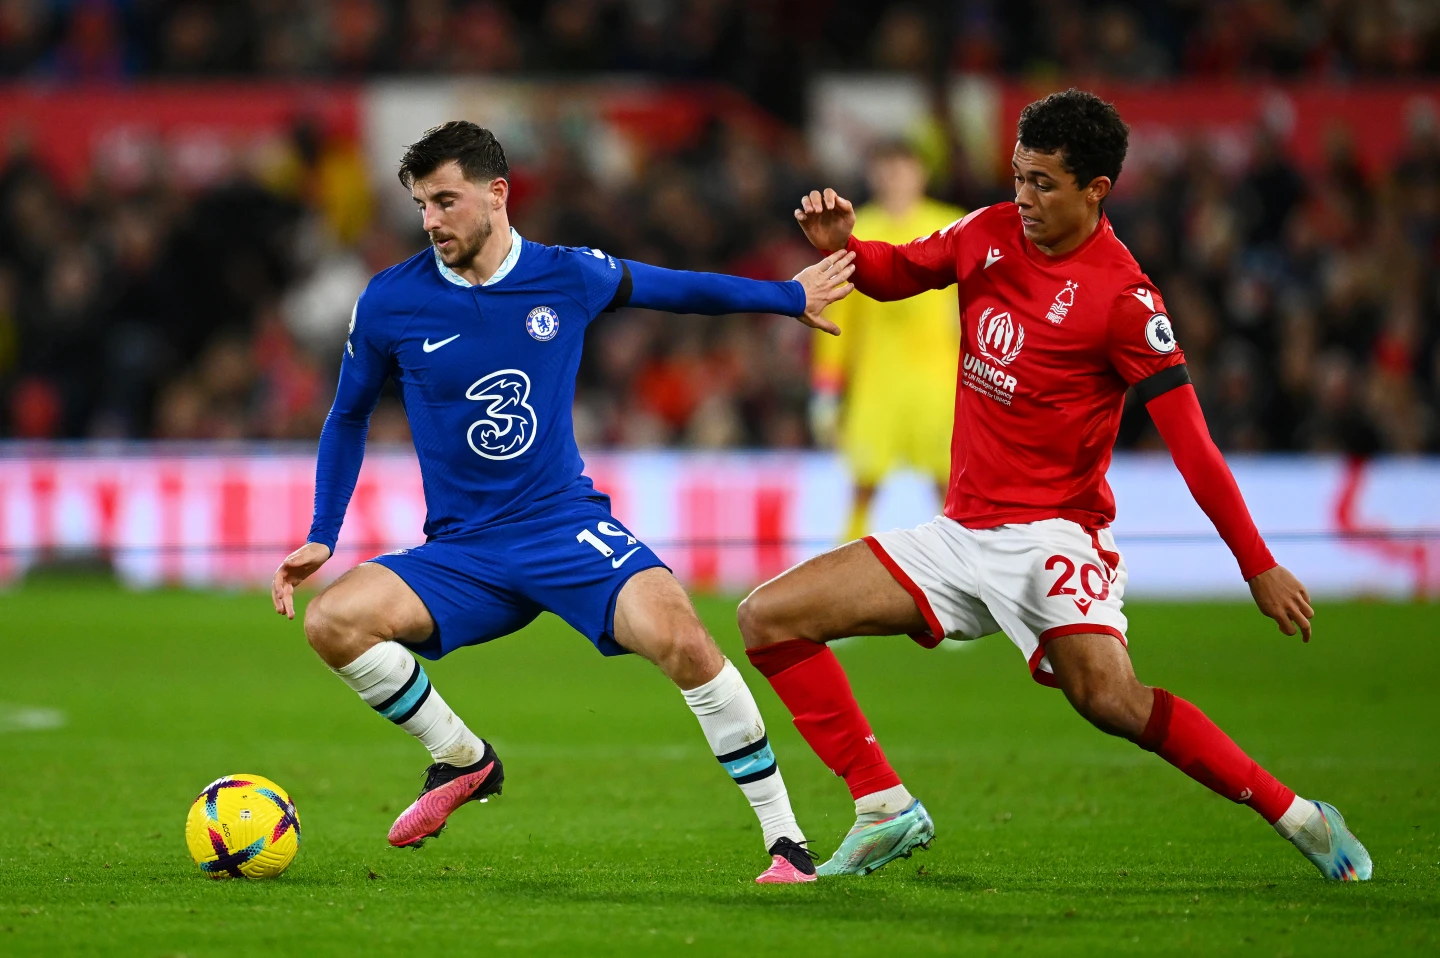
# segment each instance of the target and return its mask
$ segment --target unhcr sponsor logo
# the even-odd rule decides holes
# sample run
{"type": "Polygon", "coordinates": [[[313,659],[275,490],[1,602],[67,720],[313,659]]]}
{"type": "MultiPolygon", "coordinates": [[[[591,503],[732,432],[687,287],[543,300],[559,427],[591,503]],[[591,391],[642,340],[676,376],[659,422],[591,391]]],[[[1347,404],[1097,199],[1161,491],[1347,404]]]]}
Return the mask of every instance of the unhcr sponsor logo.
{"type": "Polygon", "coordinates": [[[1013,399],[1017,383],[1016,378],[1001,368],[996,368],[977,356],[967,353],[964,358],[962,379],[967,386],[987,397],[1009,406],[1013,399]]]}

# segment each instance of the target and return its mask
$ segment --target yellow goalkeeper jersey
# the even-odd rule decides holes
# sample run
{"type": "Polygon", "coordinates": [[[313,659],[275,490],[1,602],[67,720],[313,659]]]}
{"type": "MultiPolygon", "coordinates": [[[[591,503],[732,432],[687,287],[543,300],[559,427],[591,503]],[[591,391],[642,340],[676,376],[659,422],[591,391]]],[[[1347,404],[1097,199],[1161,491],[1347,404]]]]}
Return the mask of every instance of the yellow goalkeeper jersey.
{"type": "MultiPolygon", "coordinates": [[[[957,300],[952,290],[934,290],[897,302],[880,303],[856,292],[827,309],[826,316],[841,326],[842,336],[817,335],[813,357],[812,382],[818,390],[842,390],[843,404],[840,443],[858,483],[874,486],[892,469],[906,465],[927,473],[943,484],[948,479],[955,389],[960,338],[957,300]]],[[[925,198],[903,217],[893,217],[876,204],[857,209],[854,236],[900,244],[934,232],[962,218],[963,210],[925,198]]]]}

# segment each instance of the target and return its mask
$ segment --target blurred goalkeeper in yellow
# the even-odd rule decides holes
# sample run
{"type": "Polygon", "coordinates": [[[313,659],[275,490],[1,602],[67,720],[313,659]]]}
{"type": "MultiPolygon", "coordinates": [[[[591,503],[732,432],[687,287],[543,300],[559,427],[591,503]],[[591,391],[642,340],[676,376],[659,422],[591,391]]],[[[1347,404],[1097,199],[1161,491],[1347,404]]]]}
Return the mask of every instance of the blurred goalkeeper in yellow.
{"type": "MultiPolygon", "coordinates": [[[[854,497],[846,538],[855,540],[867,534],[870,506],[879,483],[893,470],[907,466],[933,478],[942,500],[949,476],[954,397],[960,341],[957,299],[945,290],[933,290],[908,299],[881,303],[857,293],[832,305],[826,315],[843,329],[843,336],[816,336],[812,372],[811,427],[818,444],[839,447],[849,463],[854,483],[854,497]]],[[[925,197],[926,171],[915,151],[902,142],[886,143],[873,153],[867,170],[873,201],[856,211],[855,237],[899,244],[933,233],[958,220],[964,211],[925,197]]]]}

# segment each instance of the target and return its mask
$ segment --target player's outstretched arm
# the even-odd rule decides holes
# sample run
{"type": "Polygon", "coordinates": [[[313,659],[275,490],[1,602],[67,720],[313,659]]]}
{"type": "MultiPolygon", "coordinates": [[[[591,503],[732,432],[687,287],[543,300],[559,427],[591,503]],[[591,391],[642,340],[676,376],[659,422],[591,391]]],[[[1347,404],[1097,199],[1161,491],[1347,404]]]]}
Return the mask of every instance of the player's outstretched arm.
{"type": "Polygon", "coordinates": [[[306,543],[287,557],[277,569],[272,580],[272,600],[275,612],[294,619],[294,588],[320,568],[333,553],[348,504],[354,490],[362,464],[369,421],[389,370],[389,354],[362,328],[356,329],[364,296],[356,308],[342,361],[335,399],[321,432],[317,453],[313,521],[306,543]]]}
{"type": "Polygon", "coordinates": [[[852,203],[828,188],[805,195],[794,215],[810,243],[823,252],[847,250],[855,254],[854,287],[864,294],[879,301],[901,300],[931,290],[945,288],[957,282],[957,240],[969,217],[932,234],[898,246],[886,242],[860,240],[854,237],[855,214],[852,203]]]}
{"type": "MultiPolygon", "coordinates": [[[[1277,564],[1255,526],[1231,471],[1210,435],[1195,391],[1185,374],[1180,385],[1169,388],[1148,400],[1146,406],[1177,467],[1195,499],[1237,559],[1260,612],[1275,620],[1283,634],[1294,635],[1298,629],[1308,643],[1314,611],[1305,588],[1293,574],[1277,564]]],[[[1162,376],[1178,370],[1177,376],[1184,374],[1184,366],[1174,366],[1162,376]]]]}
{"type": "Polygon", "coordinates": [[[762,281],[715,273],[672,270],[627,260],[623,261],[629,281],[628,295],[619,296],[612,306],[626,305],[678,313],[713,315],[754,312],[773,313],[797,317],[806,324],[837,334],[839,329],[819,316],[824,307],[846,295],[853,289],[847,282],[853,270],[853,254],[840,251],[809,267],[789,282],[762,281]]]}

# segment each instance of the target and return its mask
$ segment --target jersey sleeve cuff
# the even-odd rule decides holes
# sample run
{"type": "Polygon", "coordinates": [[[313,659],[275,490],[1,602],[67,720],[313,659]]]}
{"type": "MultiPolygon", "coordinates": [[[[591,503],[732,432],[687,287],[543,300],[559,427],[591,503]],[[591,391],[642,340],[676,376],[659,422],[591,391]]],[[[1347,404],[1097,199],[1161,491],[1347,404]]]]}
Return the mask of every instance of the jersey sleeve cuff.
{"type": "Polygon", "coordinates": [[[334,554],[338,537],[337,535],[329,535],[322,533],[312,532],[307,538],[307,544],[312,542],[326,546],[330,551],[331,555],[334,554]]]}
{"type": "Polygon", "coordinates": [[[1247,583],[1259,575],[1269,571],[1279,565],[1268,548],[1262,542],[1254,555],[1239,559],[1243,578],[1247,583]]]}
{"type": "Polygon", "coordinates": [[[783,283],[782,285],[791,301],[791,308],[786,314],[795,317],[801,316],[805,313],[806,305],[806,295],[804,287],[799,281],[791,280],[783,283]]]}

